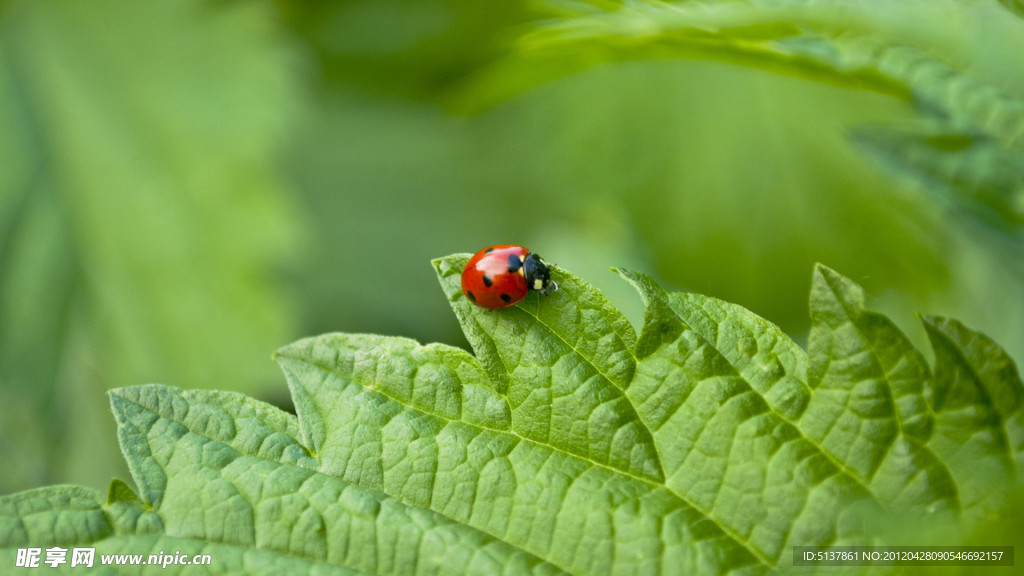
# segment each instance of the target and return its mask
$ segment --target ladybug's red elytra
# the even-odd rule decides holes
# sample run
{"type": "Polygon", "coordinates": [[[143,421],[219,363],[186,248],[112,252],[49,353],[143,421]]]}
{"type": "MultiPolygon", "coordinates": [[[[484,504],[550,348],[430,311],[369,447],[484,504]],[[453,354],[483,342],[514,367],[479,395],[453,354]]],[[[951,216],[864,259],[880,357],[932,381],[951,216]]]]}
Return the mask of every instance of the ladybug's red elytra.
{"type": "Polygon", "coordinates": [[[557,284],[551,280],[549,267],[540,256],[521,246],[515,245],[495,245],[479,251],[469,260],[462,273],[461,280],[462,291],[471,302],[486,309],[499,309],[514,305],[523,299],[532,290],[545,294],[557,290],[557,284]]]}

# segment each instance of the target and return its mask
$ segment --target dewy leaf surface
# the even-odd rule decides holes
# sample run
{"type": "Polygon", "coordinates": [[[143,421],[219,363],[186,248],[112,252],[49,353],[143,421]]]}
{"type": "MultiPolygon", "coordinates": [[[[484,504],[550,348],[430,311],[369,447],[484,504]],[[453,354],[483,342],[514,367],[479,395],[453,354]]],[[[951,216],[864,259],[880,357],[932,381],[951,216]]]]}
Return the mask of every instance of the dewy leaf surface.
{"type": "MultiPolygon", "coordinates": [[[[950,526],[965,533],[1011,507],[1024,450],[1024,386],[1011,359],[991,340],[950,319],[925,318],[937,360],[933,369],[887,317],[865,310],[862,289],[823,265],[814,270],[808,354],[771,323],[738,306],[700,295],[667,292],[642,273],[618,272],[638,289],[647,310],[639,336],[599,292],[564,269],[552,271],[561,289],[497,312],[476,308],[459,291],[459,276],[467,254],[435,260],[439,280],[476,353],[402,338],[360,334],[329,334],[300,341],[277,351],[299,416],[293,416],[239,394],[148,385],[116,390],[109,394],[121,444],[137,490],[115,479],[104,503],[95,492],[71,486],[44,488],[0,498],[0,562],[13,561],[20,546],[91,546],[100,554],[145,554],[171,550],[213,556],[213,565],[189,568],[197,574],[763,574],[790,567],[792,546],[887,543],[874,522],[891,514],[922,527],[950,526]]],[[[109,573],[139,573],[129,566],[109,573]]]]}

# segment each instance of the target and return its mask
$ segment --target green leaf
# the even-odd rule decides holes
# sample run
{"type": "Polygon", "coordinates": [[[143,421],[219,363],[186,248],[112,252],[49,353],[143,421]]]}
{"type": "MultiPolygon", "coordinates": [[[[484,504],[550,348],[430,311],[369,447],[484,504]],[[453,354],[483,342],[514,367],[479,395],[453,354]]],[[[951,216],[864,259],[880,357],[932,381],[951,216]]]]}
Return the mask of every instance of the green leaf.
{"type": "Polygon", "coordinates": [[[835,3],[806,0],[733,2],[583,3],[549,0],[539,3],[546,16],[524,32],[505,59],[479,72],[479,81],[470,81],[463,102],[487,106],[536,84],[604,64],[641,59],[683,58],[720,61],[858,89],[879,92],[924,106],[943,106],[1012,139],[1020,123],[1020,99],[982,79],[969,76],[961,62],[975,55],[976,33],[987,33],[988,51],[1018,48],[1019,25],[994,18],[988,7],[961,3],[938,5],[924,1],[835,3]]]}
{"type": "Polygon", "coordinates": [[[477,354],[441,344],[421,345],[410,339],[362,334],[329,334],[297,342],[277,352],[297,409],[297,417],[237,393],[145,385],[110,392],[120,443],[138,491],[115,479],[106,500],[83,488],[60,486],[0,497],[0,562],[14,560],[17,547],[94,546],[99,554],[146,554],[172,549],[215,556],[205,575],[269,566],[292,573],[385,574],[761,574],[790,567],[792,545],[907,543],[906,531],[894,534],[885,521],[943,539],[928,544],[954,544],[1018,504],[1017,476],[1024,461],[1024,386],[1011,359],[993,341],[949,319],[924,319],[937,358],[933,369],[888,318],[865,309],[862,288],[823,265],[815,268],[810,303],[812,324],[807,353],[771,323],[736,305],[696,294],[668,293],[646,274],[617,271],[639,291],[646,312],[639,336],[599,291],[564,269],[552,270],[561,289],[547,296],[532,294],[514,307],[492,312],[477,308],[461,294],[459,276],[468,254],[434,260],[439,281],[477,354]]]}
{"type": "Polygon", "coordinates": [[[610,63],[643,59],[650,60],[684,58],[713,60],[761,69],[822,82],[869,90],[910,99],[906,87],[870,66],[848,66],[833,57],[814,51],[790,49],[785,42],[802,37],[804,29],[833,30],[851,25],[850,13],[819,3],[804,5],[764,5],[760,3],[638,3],[625,6],[603,6],[599,9],[565,9],[565,3],[556,1],[543,3],[558,17],[541,20],[520,38],[506,58],[482,69],[453,100],[455,105],[471,109],[491,106],[537,84],[610,63]]]}

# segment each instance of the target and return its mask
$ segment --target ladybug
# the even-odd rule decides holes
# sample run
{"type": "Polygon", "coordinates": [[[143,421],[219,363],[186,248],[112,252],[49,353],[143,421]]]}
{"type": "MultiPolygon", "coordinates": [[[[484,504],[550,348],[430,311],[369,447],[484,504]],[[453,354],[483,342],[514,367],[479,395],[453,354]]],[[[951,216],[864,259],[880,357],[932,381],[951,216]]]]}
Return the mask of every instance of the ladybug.
{"type": "Polygon", "coordinates": [[[529,291],[533,290],[545,294],[557,290],[557,284],[551,280],[549,266],[540,256],[524,247],[515,245],[495,245],[479,251],[469,260],[462,273],[461,280],[462,291],[471,302],[486,309],[499,309],[514,305],[525,298],[529,291]]]}

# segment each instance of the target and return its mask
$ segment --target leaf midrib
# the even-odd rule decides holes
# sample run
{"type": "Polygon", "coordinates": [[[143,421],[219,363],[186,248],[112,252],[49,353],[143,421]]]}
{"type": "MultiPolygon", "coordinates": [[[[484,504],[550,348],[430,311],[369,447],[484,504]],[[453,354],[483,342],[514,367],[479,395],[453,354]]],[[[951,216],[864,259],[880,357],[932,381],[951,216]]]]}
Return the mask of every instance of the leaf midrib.
{"type": "MultiPolygon", "coordinates": [[[[561,334],[541,319],[539,315],[530,310],[520,307],[522,311],[529,315],[572,350],[575,354],[589,365],[603,378],[620,393],[620,397],[626,400],[636,417],[635,422],[642,427],[647,434],[652,448],[657,458],[657,467],[662,479],[666,477],[661,455],[654,439],[654,434],[643,420],[636,408],[630,400],[626,391],[629,386],[628,382],[624,388],[618,384],[607,374],[589,357],[580,351],[576,346],[572,344],[561,334]]],[[[623,341],[622,349],[628,354],[633,363],[633,378],[635,378],[637,359],[634,350],[623,341]]],[[[488,333],[487,337],[494,340],[488,333]]],[[[511,371],[508,376],[511,378],[511,371]]],[[[610,321],[609,325],[613,325],[610,321]]]]}

